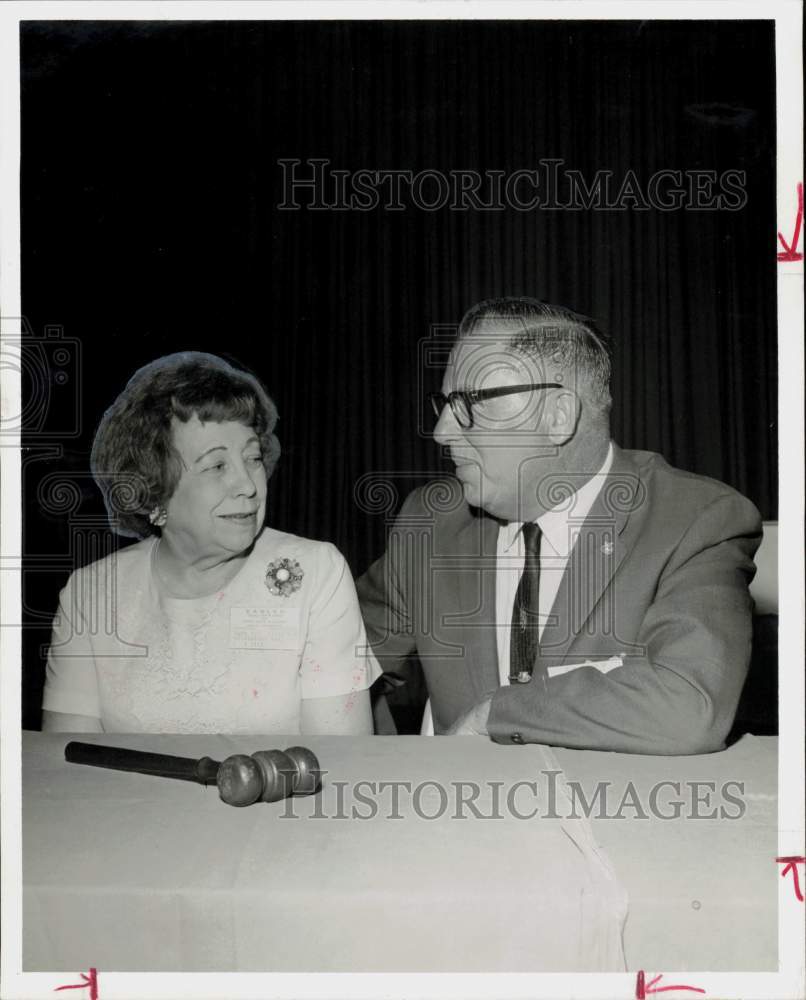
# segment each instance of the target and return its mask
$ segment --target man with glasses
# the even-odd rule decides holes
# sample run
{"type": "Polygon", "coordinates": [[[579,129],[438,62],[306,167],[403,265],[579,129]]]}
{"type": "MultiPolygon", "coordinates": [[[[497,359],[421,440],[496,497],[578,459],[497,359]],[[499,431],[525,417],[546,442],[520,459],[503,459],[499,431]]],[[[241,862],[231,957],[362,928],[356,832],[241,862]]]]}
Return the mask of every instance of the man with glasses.
{"type": "Polygon", "coordinates": [[[449,452],[457,476],[414,491],[405,501],[384,554],[357,583],[369,638],[384,669],[391,671],[416,652],[426,675],[434,733],[487,733],[496,741],[660,754],[694,754],[720,749],[731,726],[749,662],[752,606],[748,591],[761,531],[760,516],[751,503],[724,484],[672,468],[656,453],[620,450],[610,439],[610,361],[604,338],[591,321],[569,310],[524,297],[482,301],[464,316],[444,375],[442,392],[432,395],[435,440],[449,452]]]}

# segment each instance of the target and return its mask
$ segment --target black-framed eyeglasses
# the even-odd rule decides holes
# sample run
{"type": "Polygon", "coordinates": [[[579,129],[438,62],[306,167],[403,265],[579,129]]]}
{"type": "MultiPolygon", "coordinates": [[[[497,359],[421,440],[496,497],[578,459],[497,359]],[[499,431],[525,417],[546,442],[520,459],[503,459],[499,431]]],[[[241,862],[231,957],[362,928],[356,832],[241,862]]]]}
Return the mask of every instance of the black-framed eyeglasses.
{"type": "Polygon", "coordinates": [[[478,390],[459,390],[446,394],[439,392],[430,393],[428,397],[430,401],[435,414],[439,419],[445,406],[450,405],[453,415],[460,427],[464,429],[471,429],[474,423],[472,406],[490,399],[523,392],[549,389],[554,388],[564,388],[561,383],[549,382],[496,387],[478,390]]]}

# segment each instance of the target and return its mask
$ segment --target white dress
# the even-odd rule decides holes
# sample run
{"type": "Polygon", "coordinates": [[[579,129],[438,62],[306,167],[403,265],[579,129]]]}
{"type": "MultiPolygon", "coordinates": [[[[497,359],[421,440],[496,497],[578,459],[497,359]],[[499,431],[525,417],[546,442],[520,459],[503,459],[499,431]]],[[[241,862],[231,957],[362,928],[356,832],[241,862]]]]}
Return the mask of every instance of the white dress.
{"type": "Polygon", "coordinates": [[[105,732],[238,733],[300,733],[300,700],[342,695],[367,689],[382,672],[368,647],[351,573],[335,546],[264,528],[239,573],[220,591],[204,598],[176,599],[164,594],[153,568],[157,539],[149,538],[74,572],[62,590],[49,653],[43,704],[45,710],[100,718],[105,732]],[[269,592],[277,580],[266,572],[272,563],[285,559],[298,563],[303,575],[295,591],[288,580],[280,594],[269,592]]]}

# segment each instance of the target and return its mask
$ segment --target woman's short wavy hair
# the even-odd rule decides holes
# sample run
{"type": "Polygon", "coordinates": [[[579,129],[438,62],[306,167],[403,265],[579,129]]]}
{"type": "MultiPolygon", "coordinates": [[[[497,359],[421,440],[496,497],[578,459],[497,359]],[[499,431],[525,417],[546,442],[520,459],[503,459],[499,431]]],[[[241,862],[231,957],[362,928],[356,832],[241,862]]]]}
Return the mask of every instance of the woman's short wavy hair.
{"type": "Polygon", "coordinates": [[[112,528],[120,535],[141,538],[160,533],[149,521],[149,515],[156,506],[165,504],[173,494],[182,472],[182,462],[173,444],[172,420],[187,422],[195,415],[202,422],[236,421],[254,429],[260,441],[267,477],[271,476],[280,454],[280,443],[273,432],[279,417],[275,405],[257,378],[214,355],[188,351],[162,357],[139,369],[103,417],[96,432],[91,454],[92,473],[103,495],[112,528]]]}

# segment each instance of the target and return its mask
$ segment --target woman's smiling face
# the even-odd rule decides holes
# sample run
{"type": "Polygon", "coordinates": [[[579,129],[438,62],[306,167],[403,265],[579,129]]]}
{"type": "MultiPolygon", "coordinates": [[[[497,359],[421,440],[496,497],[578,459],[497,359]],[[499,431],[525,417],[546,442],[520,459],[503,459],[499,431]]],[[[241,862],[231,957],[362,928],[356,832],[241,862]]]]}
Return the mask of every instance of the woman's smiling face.
{"type": "Polygon", "coordinates": [[[162,532],[183,551],[201,558],[220,556],[223,560],[238,555],[250,547],[263,526],[266,506],[267,478],[259,439],[253,428],[231,421],[202,423],[195,414],[186,424],[174,418],[172,426],[173,445],[182,462],[182,472],[175,490],[167,505],[167,520],[162,532]]]}

